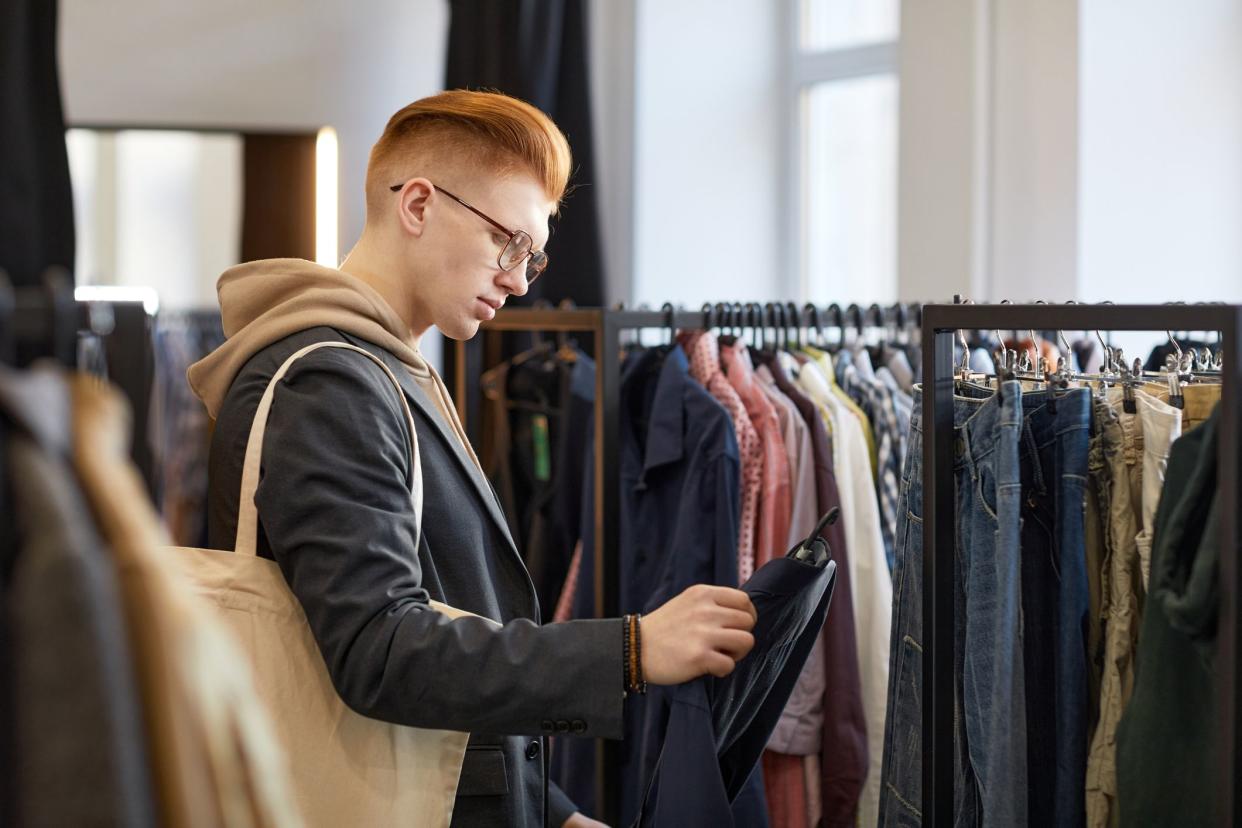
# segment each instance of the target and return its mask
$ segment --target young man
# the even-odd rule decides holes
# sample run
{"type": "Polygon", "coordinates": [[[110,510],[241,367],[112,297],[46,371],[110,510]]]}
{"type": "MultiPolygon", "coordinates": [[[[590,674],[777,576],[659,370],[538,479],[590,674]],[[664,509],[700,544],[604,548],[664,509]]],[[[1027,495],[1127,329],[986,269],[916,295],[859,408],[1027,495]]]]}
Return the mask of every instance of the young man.
{"type": "MultiPolygon", "coordinates": [[[[348,706],[367,716],[418,727],[455,729],[472,733],[454,810],[454,826],[593,826],[546,777],[544,735],[556,732],[607,738],[622,737],[624,629],[620,618],[541,625],[535,590],[439,376],[418,352],[419,339],[433,325],[451,339],[469,339],[513,295],[521,296],[547,263],[542,251],[572,166],[566,138],[543,112],[500,94],[453,91],[417,101],[394,114],[372,151],[366,177],[367,218],[362,237],[338,270],[290,259],[247,263],[228,270],[217,284],[228,342],[190,370],[190,382],[217,422],[210,455],[210,545],[232,550],[245,446],[257,404],[270,378],[288,356],[313,341],[350,341],[380,357],[398,377],[413,412],[423,471],[422,543],[413,546],[419,517],[412,506],[411,435],[395,390],[383,370],[359,353],[322,348],[297,361],[276,390],[264,443],[261,481],[255,497],[260,521],[259,553],[276,560],[303,607],[336,688],[348,706]],[[476,619],[448,620],[428,608],[432,598],[499,622],[499,629],[476,619]]],[[[641,661],[647,682],[674,685],[705,674],[726,675],[753,645],[754,608],[741,590],[702,586],[689,589],[641,619],[641,661]]]]}

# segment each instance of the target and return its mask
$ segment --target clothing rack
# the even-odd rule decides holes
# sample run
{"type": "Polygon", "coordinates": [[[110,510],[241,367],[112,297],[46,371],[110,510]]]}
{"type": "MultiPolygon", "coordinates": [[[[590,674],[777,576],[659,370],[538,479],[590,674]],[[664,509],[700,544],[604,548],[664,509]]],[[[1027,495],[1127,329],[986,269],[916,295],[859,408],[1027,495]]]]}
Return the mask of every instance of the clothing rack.
{"type": "Polygon", "coordinates": [[[153,462],[147,438],[151,387],[153,377],[152,318],[141,301],[77,301],[69,273],[61,268],[51,268],[44,274],[42,286],[14,288],[0,270],[0,362],[20,369],[39,359],[50,358],[69,369],[78,368],[78,336],[82,331],[102,338],[107,359],[109,380],[119,387],[129,401],[133,426],[131,451],[133,458],[153,494],[153,462]]]}
{"type": "MultiPolygon", "coordinates": [[[[594,529],[596,561],[594,591],[597,617],[608,618],[619,615],[620,444],[619,437],[619,404],[622,334],[647,329],[704,330],[716,327],[756,328],[775,332],[787,340],[790,330],[834,328],[861,330],[921,324],[921,305],[826,306],[752,302],[704,304],[699,311],[675,309],[669,303],[659,310],[608,308],[499,310],[494,319],[481,325],[484,336],[456,343],[454,390],[458,413],[472,440],[478,439],[480,399],[477,383],[467,383],[467,376],[480,376],[485,368],[498,362],[501,332],[591,333],[593,354],[596,364],[594,423],[595,480],[594,529]]],[[[600,739],[597,745],[596,801],[603,821],[616,825],[619,812],[619,792],[607,782],[618,777],[619,743],[600,739]]]]}
{"type": "Polygon", "coordinates": [[[1133,331],[1197,330],[1220,331],[1224,363],[1219,435],[1218,496],[1223,498],[1220,529],[1220,608],[1216,670],[1221,723],[1218,750],[1219,825],[1242,826],[1242,808],[1237,800],[1238,747],[1242,742],[1236,695],[1242,687],[1242,662],[1236,650],[1242,638],[1239,598],[1242,594],[1242,534],[1242,410],[1242,306],[1217,304],[1187,305],[1038,304],[1022,305],[933,304],[923,306],[923,415],[930,437],[924,444],[924,599],[922,809],[926,826],[953,825],[955,552],[954,510],[954,337],[957,330],[1092,330],[1133,331]]]}

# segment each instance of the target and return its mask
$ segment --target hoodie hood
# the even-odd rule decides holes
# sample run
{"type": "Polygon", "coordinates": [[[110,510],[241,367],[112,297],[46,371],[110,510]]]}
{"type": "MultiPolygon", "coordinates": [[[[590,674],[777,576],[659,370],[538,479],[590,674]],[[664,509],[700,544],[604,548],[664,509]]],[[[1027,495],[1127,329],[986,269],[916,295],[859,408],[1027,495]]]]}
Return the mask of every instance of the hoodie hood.
{"type": "Polygon", "coordinates": [[[206,407],[212,419],[216,418],[233,381],[250,358],[270,345],[297,332],[320,326],[331,327],[369,341],[395,355],[417,377],[430,377],[434,372],[416,348],[413,336],[401,318],[374,288],[350,274],[300,259],[272,259],[246,263],[227,269],[216,283],[226,343],[189,368],[187,374],[191,388],[206,407]]]}

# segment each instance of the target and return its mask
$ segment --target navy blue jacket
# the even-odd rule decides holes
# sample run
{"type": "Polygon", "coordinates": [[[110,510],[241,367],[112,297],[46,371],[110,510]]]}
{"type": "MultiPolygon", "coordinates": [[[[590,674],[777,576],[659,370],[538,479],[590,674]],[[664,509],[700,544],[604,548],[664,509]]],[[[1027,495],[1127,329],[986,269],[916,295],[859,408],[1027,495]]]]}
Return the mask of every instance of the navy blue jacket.
{"type": "MultiPolygon", "coordinates": [[[[620,608],[623,613],[651,611],[695,583],[736,586],[740,490],[740,461],[736,438],[728,414],[689,373],[688,359],[679,345],[633,352],[624,363],[620,391],[620,608]]],[[[651,735],[662,731],[673,689],[652,686],[646,696],[631,695],[624,704],[625,741],[621,757],[622,825],[633,820],[660,748],[651,735]]],[[[554,752],[553,777],[586,814],[594,813],[595,745],[587,740],[559,739],[554,752]]],[[[583,551],[574,606],[574,618],[594,617],[594,523],[591,517],[594,501],[594,459],[588,452],[583,476],[583,551]]]]}
{"type": "Polygon", "coordinates": [[[786,557],[767,562],[744,586],[758,612],[754,648],[727,678],[704,677],[676,687],[660,756],[638,823],[643,826],[734,826],[733,803],[752,773],[794,687],[827,615],[837,569],[833,560],[820,567],[786,557]]]}

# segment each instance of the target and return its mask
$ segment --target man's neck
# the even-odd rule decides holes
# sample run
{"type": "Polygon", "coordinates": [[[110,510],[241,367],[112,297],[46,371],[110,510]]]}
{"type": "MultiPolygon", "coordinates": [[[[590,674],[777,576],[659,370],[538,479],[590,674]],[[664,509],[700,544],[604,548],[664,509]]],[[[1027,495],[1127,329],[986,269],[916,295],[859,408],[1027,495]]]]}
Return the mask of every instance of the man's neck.
{"type": "Polygon", "coordinates": [[[428,326],[420,324],[412,318],[411,304],[405,295],[402,284],[388,276],[391,270],[383,265],[384,257],[380,256],[366,241],[364,236],[340,265],[339,270],[362,281],[374,289],[389,305],[400,318],[410,332],[413,347],[417,349],[422,337],[428,326]]]}

